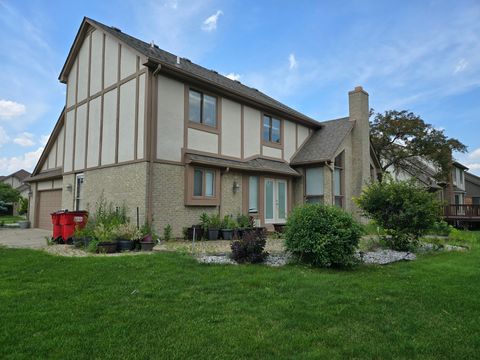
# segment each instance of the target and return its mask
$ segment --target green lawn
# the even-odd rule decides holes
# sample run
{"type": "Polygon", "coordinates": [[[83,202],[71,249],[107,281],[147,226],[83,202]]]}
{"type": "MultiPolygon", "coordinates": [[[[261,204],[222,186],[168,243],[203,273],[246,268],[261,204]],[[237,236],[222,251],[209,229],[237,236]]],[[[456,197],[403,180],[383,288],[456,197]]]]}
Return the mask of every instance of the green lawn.
{"type": "Polygon", "coordinates": [[[361,267],[353,271],[316,270],[300,266],[285,267],[200,265],[186,255],[175,253],[163,253],[141,256],[72,258],[55,257],[42,252],[0,248],[0,359],[54,358],[59,359],[151,359],[155,358],[180,359],[228,359],[269,358],[273,359],[364,358],[407,358],[455,359],[477,358],[480,345],[480,247],[474,244],[470,252],[462,253],[446,253],[424,256],[416,261],[400,263],[382,267],[361,267]]]}
{"type": "Polygon", "coordinates": [[[2,215],[1,217],[0,215],[0,223],[2,222],[5,224],[12,223],[16,223],[16,222],[21,220],[25,220],[25,217],[19,216],[6,215],[2,215]]]}

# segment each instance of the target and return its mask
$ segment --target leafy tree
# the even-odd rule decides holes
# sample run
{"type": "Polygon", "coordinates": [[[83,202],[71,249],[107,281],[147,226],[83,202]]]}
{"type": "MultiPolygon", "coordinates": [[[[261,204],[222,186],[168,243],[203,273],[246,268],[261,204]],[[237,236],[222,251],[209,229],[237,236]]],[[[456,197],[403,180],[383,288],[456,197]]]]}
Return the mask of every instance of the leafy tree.
{"type": "Polygon", "coordinates": [[[0,183],[0,201],[2,201],[6,203],[13,203],[17,202],[20,197],[20,192],[17,190],[13,188],[8,184],[1,182],[0,183]]]}
{"type": "Polygon", "coordinates": [[[365,216],[372,219],[383,228],[388,236],[385,240],[390,247],[396,250],[410,250],[415,246],[418,241],[419,237],[433,227],[435,223],[440,220],[440,204],[434,194],[430,193],[418,186],[412,181],[394,181],[391,177],[387,176],[382,182],[375,182],[368,185],[363,191],[360,197],[355,200],[365,216]]]}
{"type": "MultiPolygon", "coordinates": [[[[390,110],[383,113],[375,114],[371,126],[371,140],[381,163],[383,172],[391,166],[393,166],[397,169],[403,169],[411,172],[412,168],[412,160],[419,157],[430,161],[438,170],[435,176],[436,180],[444,181],[449,180],[449,176],[452,160],[452,152],[455,151],[464,153],[468,148],[457,139],[447,137],[443,130],[436,129],[430,124],[425,123],[420,116],[405,110],[402,111],[390,110]]],[[[373,115],[373,109],[370,114],[373,115]]]]}

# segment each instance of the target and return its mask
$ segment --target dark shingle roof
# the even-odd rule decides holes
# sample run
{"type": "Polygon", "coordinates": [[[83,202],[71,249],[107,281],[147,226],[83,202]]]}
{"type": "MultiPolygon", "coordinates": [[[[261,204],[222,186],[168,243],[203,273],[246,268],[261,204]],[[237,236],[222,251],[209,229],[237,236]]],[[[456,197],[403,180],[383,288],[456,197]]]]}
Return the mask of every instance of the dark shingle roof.
{"type": "Polygon", "coordinates": [[[332,160],[341,143],[353,127],[354,123],[348,117],[339,119],[322,122],[320,123],[323,127],[315,131],[291,161],[291,165],[296,165],[313,162],[319,162],[332,160]]]}
{"type": "Polygon", "coordinates": [[[60,178],[62,177],[62,170],[63,169],[59,168],[57,169],[51,170],[44,172],[42,172],[36,175],[28,177],[24,181],[28,183],[31,182],[36,182],[36,181],[49,179],[60,178]]]}
{"type": "Polygon", "coordinates": [[[299,176],[299,173],[293,169],[286,163],[282,161],[278,161],[261,158],[257,158],[246,161],[234,160],[227,159],[210,156],[187,153],[186,156],[188,161],[199,164],[206,165],[211,165],[221,167],[237,169],[247,171],[281,174],[295,176],[299,176]]]}
{"type": "Polygon", "coordinates": [[[27,171],[23,169],[21,169],[7,176],[0,176],[0,181],[9,177],[15,177],[19,180],[22,181],[26,178],[30,176],[30,172],[27,171]]]}
{"type": "Polygon", "coordinates": [[[244,85],[237,81],[232,80],[216,72],[193,63],[189,60],[184,58],[180,58],[180,64],[177,64],[177,56],[173,54],[138,39],[122,32],[119,29],[105,25],[89,18],[85,18],[86,21],[98,27],[117,38],[148,58],[163,65],[167,65],[171,68],[195,77],[231,92],[243,96],[277,110],[288,114],[295,118],[300,119],[314,126],[319,126],[319,122],[291,108],[253,88],[244,85]]]}

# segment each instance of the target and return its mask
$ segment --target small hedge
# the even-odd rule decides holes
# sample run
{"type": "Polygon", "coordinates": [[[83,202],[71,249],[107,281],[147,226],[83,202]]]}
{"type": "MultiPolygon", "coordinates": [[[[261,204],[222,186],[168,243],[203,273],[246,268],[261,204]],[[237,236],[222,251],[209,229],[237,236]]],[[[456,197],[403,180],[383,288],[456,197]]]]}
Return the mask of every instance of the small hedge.
{"type": "Polygon", "coordinates": [[[265,229],[260,228],[256,229],[247,230],[242,238],[237,240],[232,241],[231,246],[232,253],[231,258],[239,263],[260,263],[264,261],[268,254],[264,249],[266,244],[266,233],[265,229]]]}
{"type": "Polygon", "coordinates": [[[336,207],[316,204],[308,204],[295,208],[288,218],[285,236],[285,241],[286,249],[301,261],[315,266],[324,267],[349,267],[356,264],[355,251],[360,239],[362,232],[362,228],[352,217],[352,216],[341,209],[336,207]]]}

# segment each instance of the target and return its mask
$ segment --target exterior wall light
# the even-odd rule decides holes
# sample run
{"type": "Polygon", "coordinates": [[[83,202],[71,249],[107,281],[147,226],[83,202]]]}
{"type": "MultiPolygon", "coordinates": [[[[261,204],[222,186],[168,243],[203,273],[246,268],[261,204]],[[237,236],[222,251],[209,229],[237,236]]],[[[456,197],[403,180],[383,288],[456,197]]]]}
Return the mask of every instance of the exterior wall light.
{"type": "Polygon", "coordinates": [[[237,181],[238,180],[234,180],[233,184],[233,188],[232,189],[234,194],[235,194],[239,191],[240,187],[240,186],[237,181]]]}

